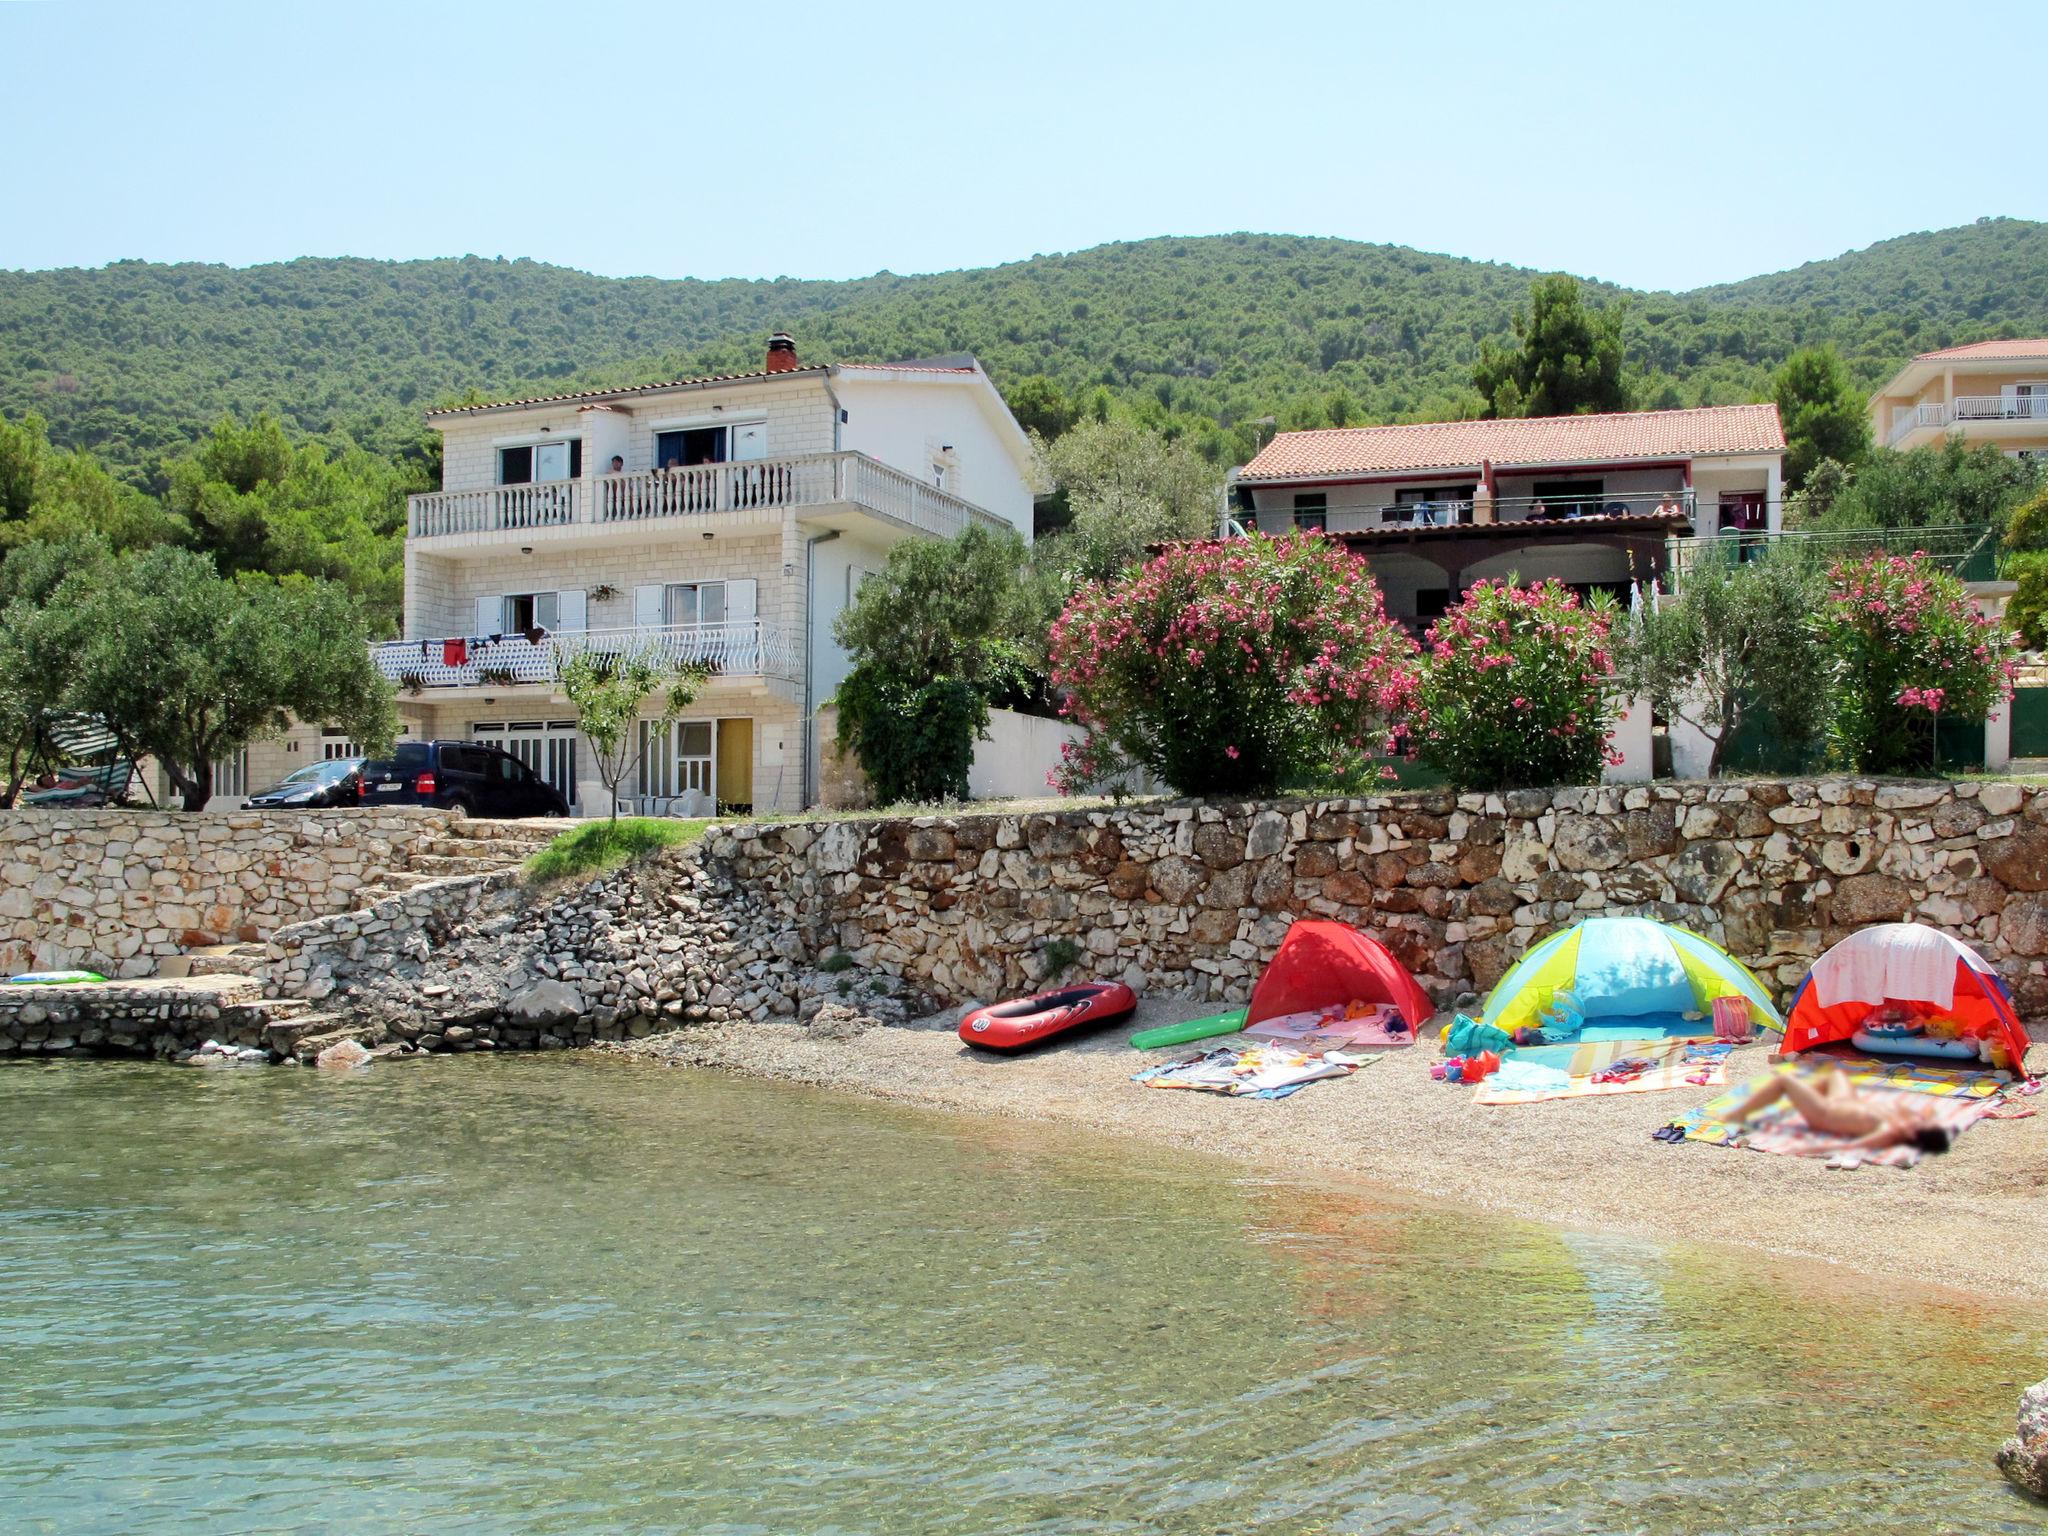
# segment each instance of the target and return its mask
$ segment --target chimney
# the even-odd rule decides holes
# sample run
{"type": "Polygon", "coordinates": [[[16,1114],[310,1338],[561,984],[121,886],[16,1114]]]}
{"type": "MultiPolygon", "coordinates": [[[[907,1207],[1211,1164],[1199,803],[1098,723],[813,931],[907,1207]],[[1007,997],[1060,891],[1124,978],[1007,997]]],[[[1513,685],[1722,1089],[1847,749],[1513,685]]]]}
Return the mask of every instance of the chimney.
{"type": "Polygon", "coordinates": [[[793,339],[787,332],[779,331],[769,337],[765,362],[765,371],[771,374],[795,370],[800,366],[793,339]]]}

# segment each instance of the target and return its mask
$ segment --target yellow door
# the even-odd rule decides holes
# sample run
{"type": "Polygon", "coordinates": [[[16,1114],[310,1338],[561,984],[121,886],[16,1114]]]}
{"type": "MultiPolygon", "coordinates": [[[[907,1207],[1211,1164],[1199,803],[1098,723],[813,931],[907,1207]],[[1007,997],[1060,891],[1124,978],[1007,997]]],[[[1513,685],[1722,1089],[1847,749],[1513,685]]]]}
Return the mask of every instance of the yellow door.
{"type": "Polygon", "coordinates": [[[749,718],[728,718],[717,721],[717,778],[719,810],[751,811],[753,807],[754,722],[749,718]]]}

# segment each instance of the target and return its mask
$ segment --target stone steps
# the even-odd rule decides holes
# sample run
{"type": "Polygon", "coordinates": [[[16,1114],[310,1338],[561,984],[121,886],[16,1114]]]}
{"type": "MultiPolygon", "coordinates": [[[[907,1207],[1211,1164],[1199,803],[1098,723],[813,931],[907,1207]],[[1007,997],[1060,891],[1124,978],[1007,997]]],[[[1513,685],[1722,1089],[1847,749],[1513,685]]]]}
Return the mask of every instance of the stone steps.
{"type": "Polygon", "coordinates": [[[521,862],[524,854],[514,858],[443,855],[424,855],[415,857],[405,873],[433,878],[489,874],[521,862]]]}
{"type": "Polygon", "coordinates": [[[311,1003],[300,999],[263,997],[252,1001],[230,1004],[221,1008],[222,1025],[231,1029],[248,1029],[262,1038],[276,1025],[299,1019],[313,1012],[311,1003]]]}
{"type": "Polygon", "coordinates": [[[351,1037],[353,1032],[338,1015],[312,1012],[310,1008],[296,1016],[276,1020],[265,1026],[262,1035],[265,1045],[279,1056],[295,1055],[302,1043],[318,1039],[323,1044],[338,1039],[351,1037]]]}

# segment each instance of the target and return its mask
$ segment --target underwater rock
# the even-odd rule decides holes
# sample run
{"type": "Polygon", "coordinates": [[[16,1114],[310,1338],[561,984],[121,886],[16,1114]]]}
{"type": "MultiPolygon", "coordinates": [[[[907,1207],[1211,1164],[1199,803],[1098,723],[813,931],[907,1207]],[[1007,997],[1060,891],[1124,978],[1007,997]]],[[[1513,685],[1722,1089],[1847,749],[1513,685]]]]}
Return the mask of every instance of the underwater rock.
{"type": "Polygon", "coordinates": [[[2001,1445],[1994,1458],[1999,1469],[2014,1486],[2037,1499],[2048,1500],[2048,1380],[2027,1387],[2021,1397],[2015,1434],[2001,1445]]]}

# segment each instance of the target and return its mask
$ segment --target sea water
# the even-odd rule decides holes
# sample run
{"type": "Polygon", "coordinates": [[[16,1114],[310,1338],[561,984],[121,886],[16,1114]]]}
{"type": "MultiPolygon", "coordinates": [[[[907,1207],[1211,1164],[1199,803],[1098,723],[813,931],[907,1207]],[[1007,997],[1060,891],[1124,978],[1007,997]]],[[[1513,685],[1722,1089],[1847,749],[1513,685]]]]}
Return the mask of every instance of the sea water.
{"type": "MultiPolygon", "coordinates": [[[[1385,1198],[1043,1126],[939,1117],[803,1090],[602,1059],[550,1057],[391,1062],[357,1075],[58,1062],[0,1068],[0,1529],[10,1532],[843,1533],[1912,1532],[2040,1529],[1987,1463],[2022,1382],[2040,1373],[2041,1330],[2018,1313],[1690,1247],[1560,1231],[1385,1198]]],[[[1285,1119],[1288,1105],[1215,1102],[1213,1114],[1285,1119]]]]}

